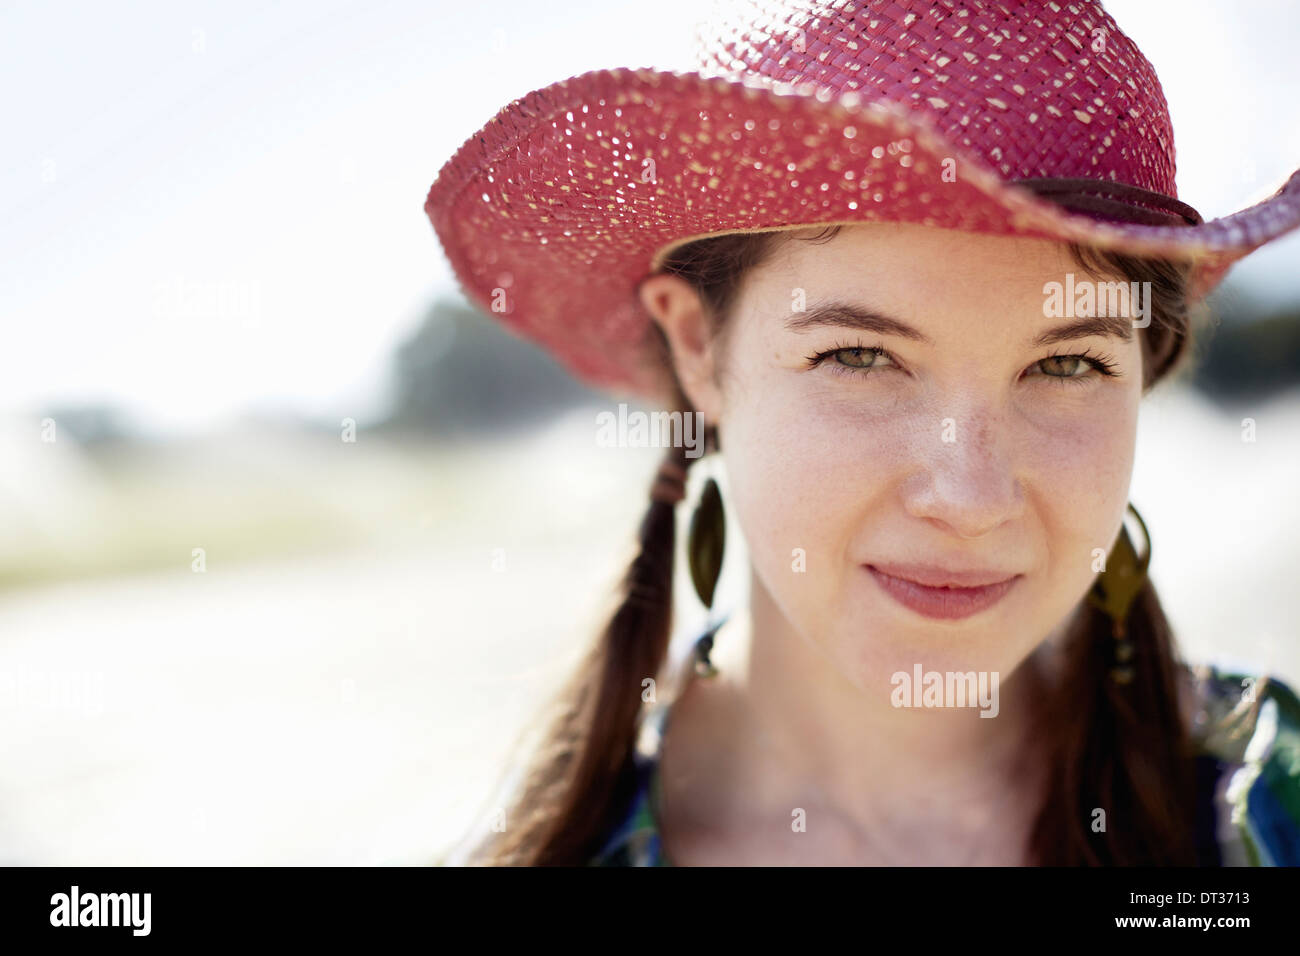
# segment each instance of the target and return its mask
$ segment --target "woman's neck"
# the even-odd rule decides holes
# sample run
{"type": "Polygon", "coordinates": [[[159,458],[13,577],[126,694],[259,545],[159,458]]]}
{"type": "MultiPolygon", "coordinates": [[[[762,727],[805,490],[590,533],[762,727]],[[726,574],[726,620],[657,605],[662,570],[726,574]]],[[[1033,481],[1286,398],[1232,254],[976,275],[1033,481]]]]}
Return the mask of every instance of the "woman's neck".
{"type": "Polygon", "coordinates": [[[712,657],[720,672],[714,679],[693,681],[676,706],[670,732],[675,759],[664,758],[666,789],[679,785],[680,832],[728,821],[738,834],[759,832],[759,820],[767,823],[772,847],[783,842],[804,850],[821,844],[815,839],[794,840],[784,834],[835,833],[834,846],[878,863],[897,856],[955,863],[980,860],[1014,862],[1038,804],[1046,765],[1045,741],[1035,734],[1048,671],[1034,655],[999,684],[997,717],[983,720],[973,708],[906,709],[893,706],[887,694],[871,694],[851,683],[820,648],[793,631],[756,581],[748,611],[735,614],[716,636],[712,657]],[[807,829],[796,829],[802,811],[807,829]]]}

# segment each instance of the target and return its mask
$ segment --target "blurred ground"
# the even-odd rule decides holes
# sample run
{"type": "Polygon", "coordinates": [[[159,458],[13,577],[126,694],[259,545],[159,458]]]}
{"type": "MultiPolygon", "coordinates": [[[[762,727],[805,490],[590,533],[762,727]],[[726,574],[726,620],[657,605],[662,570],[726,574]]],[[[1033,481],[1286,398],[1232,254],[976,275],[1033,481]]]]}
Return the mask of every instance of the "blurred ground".
{"type": "MultiPolygon", "coordinates": [[[[93,480],[100,492],[84,526],[72,523],[62,551],[89,567],[96,563],[95,519],[111,524],[119,500],[131,501],[148,550],[171,544],[173,570],[32,586],[0,597],[0,862],[54,864],[419,863],[469,824],[535,701],[553,686],[611,583],[635,524],[641,496],[613,494],[621,482],[647,488],[656,450],[594,448],[594,414],[585,414],[519,443],[461,447],[452,455],[360,438],[354,446],[323,438],[267,454],[274,438],[228,434],[175,455],[176,469],[160,468],[157,454],[93,480]],[[281,511],[273,526],[303,526],[328,547],[280,560],[227,560],[222,542],[239,539],[236,528],[278,498],[281,511]],[[207,546],[205,574],[191,571],[191,546],[207,546]],[[586,459],[555,454],[559,442],[590,450],[586,459]],[[134,474],[149,490],[114,487],[123,474],[134,474]],[[183,508],[175,497],[201,502],[207,489],[207,511],[183,508]]],[[[27,474],[53,482],[57,471],[32,462],[27,474]]]]}
{"type": "MultiPolygon", "coordinates": [[[[595,631],[596,616],[624,564],[659,450],[596,448],[593,410],[581,409],[528,438],[461,446],[453,454],[361,434],[356,444],[247,427],[185,447],[96,453],[8,441],[0,603],[0,864],[423,864],[481,821],[520,730],[595,631]],[[206,548],[206,572],[191,571],[193,547],[206,548]],[[115,574],[118,558],[137,571],[115,574]]],[[[1237,414],[1183,391],[1154,395],[1143,409],[1133,496],[1154,536],[1153,574],[1187,655],[1267,669],[1300,684],[1300,648],[1295,635],[1300,547],[1300,391],[1237,414]],[[1256,442],[1241,442],[1241,417],[1256,420],[1256,442]]],[[[728,579],[740,565],[728,555],[728,579]]]]}

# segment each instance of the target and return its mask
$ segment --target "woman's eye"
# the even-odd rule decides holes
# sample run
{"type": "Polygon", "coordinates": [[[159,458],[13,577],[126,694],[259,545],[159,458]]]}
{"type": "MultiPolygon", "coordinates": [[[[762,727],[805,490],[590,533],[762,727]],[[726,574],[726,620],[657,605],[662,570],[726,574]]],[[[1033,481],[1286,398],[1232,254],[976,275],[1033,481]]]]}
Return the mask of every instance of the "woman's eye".
{"type": "Polygon", "coordinates": [[[1038,367],[1042,369],[1046,375],[1053,377],[1077,377],[1081,374],[1091,370],[1092,366],[1087,363],[1082,356],[1052,356],[1037,363],[1038,367]]]}
{"type": "Polygon", "coordinates": [[[855,371],[862,372],[887,367],[893,364],[887,353],[881,348],[846,347],[827,351],[814,357],[814,364],[819,364],[827,358],[833,359],[835,364],[831,367],[837,371],[855,371]]]}
{"type": "Polygon", "coordinates": [[[1065,384],[1083,384],[1098,377],[1118,377],[1119,373],[1114,363],[1105,357],[1088,354],[1050,356],[1037,362],[1031,369],[1041,369],[1041,376],[1065,384]]]}
{"type": "Polygon", "coordinates": [[[841,364],[857,368],[868,368],[883,364],[881,353],[873,350],[858,348],[838,350],[835,354],[836,360],[841,364]]]}

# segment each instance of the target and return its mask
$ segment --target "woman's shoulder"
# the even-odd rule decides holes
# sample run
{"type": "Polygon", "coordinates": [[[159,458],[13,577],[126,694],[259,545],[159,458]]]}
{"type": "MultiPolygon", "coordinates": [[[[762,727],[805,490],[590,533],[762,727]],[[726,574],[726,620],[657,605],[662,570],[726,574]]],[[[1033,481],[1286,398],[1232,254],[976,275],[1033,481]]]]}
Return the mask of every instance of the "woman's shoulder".
{"type": "Polygon", "coordinates": [[[1218,813],[1217,834],[1224,865],[1300,866],[1300,699],[1291,685],[1274,675],[1249,673],[1244,669],[1205,664],[1190,670],[1195,687],[1196,708],[1191,729],[1199,754],[1220,765],[1215,800],[1218,813]]]}
{"type": "Polygon", "coordinates": [[[688,632],[689,638],[667,668],[672,677],[670,697],[651,704],[642,714],[634,755],[637,774],[635,791],[599,851],[588,861],[591,866],[675,866],[662,847],[660,826],[661,816],[660,768],[663,740],[675,706],[686,694],[688,687],[697,686],[697,651],[702,640],[712,641],[713,636],[731,621],[745,621],[747,611],[723,613],[718,621],[688,632]]]}
{"type": "Polygon", "coordinates": [[[661,848],[657,809],[657,797],[660,745],[670,706],[664,702],[646,712],[643,718],[634,759],[636,770],[636,785],[631,799],[599,851],[588,862],[588,866],[669,866],[661,848]]]}
{"type": "MultiPolygon", "coordinates": [[[[1206,664],[1186,670],[1191,683],[1192,731],[1199,758],[1212,764],[1213,837],[1221,865],[1300,866],[1300,699],[1291,685],[1277,676],[1206,664]]],[[[645,713],[635,756],[637,779],[634,794],[599,852],[588,863],[594,866],[670,866],[661,845],[656,804],[660,745],[672,705],[660,704],[645,713]]]]}

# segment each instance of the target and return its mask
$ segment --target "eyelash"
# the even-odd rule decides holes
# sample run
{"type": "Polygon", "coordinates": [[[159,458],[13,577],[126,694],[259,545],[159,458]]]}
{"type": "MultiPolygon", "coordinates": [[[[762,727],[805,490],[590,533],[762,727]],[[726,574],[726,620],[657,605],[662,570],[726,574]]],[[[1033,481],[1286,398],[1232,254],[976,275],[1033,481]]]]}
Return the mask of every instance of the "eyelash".
{"type": "MultiPolygon", "coordinates": [[[[1082,384],[1098,376],[1111,377],[1121,377],[1114,362],[1107,357],[1086,350],[1079,353],[1054,353],[1035,362],[1034,367],[1050,359],[1075,358],[1083,360],[1093,369],[1094,374],[1064,376],[1041,373],[1042,378],[1059,381],[1062,385],[1082,384]]],[[[857,351],[885,357],[895,365],[879,369],[854,367],[834,362],[829,366],[835,374],[846,374],[852,376],[861,376],[891,367],[899,367],[897,360],[889,351],[880,346],[870,347],[858,345],[838,345],[828,350],[807,356],[808,368],[814,368],[841,352],[857,351]]]]}

